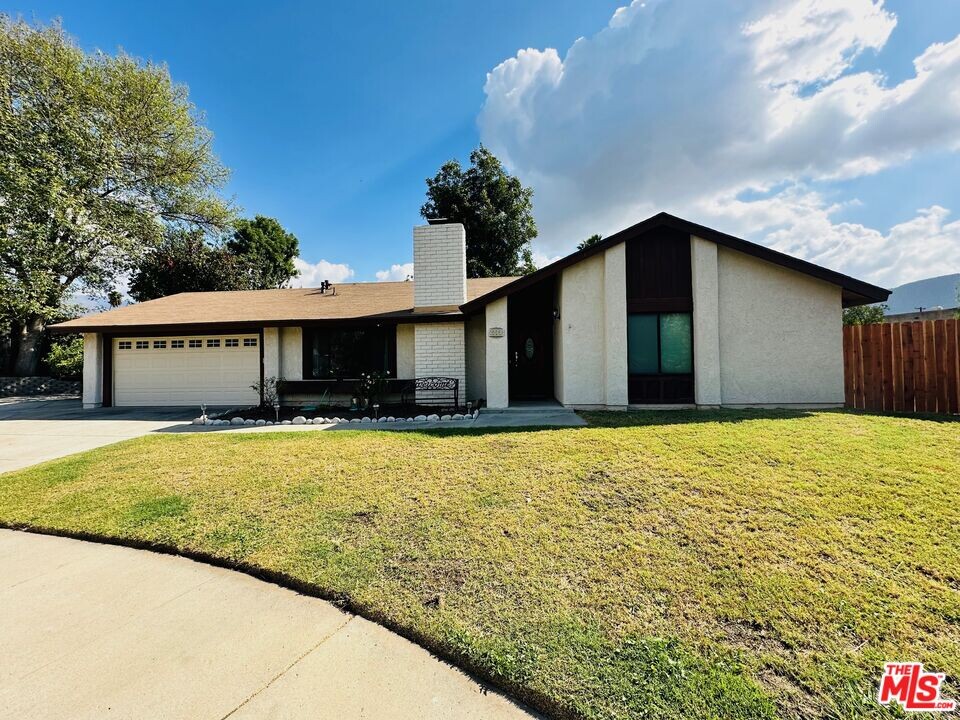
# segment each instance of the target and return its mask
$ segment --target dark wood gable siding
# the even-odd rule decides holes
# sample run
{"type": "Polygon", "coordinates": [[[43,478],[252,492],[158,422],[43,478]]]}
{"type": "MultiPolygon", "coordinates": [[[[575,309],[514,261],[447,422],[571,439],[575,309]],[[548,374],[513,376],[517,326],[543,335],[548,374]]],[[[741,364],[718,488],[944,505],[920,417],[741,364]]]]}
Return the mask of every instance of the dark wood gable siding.
{"type": "MultiPolygon", "coordinates": [[[[690,245],[690,235],[671,228],[662,227],[626,241],[626,285],[628,313],[693,313],[690,245]]],[[[687,374],[670,374],[628,375],[628,401],[632,404],[692,403],[694,399],[693,373],[687,374]]]]}
{"type": "Polygon", "coordinates": [[[671,229],[663,228],[626,242],[626,277],[628,312],[692,312],[692,291],[690,245],[690,236],[671,229]]]}

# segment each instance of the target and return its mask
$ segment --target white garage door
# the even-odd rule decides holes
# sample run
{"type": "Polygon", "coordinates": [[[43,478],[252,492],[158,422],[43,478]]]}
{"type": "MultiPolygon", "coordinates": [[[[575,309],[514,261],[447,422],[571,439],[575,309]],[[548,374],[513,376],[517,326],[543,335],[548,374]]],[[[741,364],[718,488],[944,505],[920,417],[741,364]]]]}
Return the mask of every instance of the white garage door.
{"type": "Polygon", "coordinates": [[[258,335],[222,335],[218,336],[179,336],[139,338],[115,338],[113,345],[113,403],[117,406],[199,406],[203,403],[209,406],[237,406],[258,404],[259,396],[250,386],[260,380],[260,352],[258,335]]]}

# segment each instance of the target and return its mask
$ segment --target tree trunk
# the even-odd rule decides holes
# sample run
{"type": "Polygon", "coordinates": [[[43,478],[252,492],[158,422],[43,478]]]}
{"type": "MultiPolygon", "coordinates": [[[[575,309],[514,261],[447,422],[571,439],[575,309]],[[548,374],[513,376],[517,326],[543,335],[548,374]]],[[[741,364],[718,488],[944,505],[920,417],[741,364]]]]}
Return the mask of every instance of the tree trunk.
{"type": "Polygon", "coordinates": [[[23,377],[35,375],[39,364],[41,348],[45,329],[44,324],[39,318],[32,318],[25,323],[19,339],[16,360],[14,366],[14,375],[23,377]]]}

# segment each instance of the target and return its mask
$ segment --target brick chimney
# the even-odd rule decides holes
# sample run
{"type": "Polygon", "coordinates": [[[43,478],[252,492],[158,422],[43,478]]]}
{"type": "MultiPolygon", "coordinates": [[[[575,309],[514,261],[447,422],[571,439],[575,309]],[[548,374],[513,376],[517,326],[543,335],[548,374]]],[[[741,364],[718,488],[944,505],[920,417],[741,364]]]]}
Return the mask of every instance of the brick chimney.
{"type": "Polygon", "coordinates": [[[442,307],[459,306],[466,302],[466,238],[464,226],[459,223],[449,223],[443,220],[432,220],[428,225],[414,227],[414,271],[415,311],[426,311],[442,307]]]}

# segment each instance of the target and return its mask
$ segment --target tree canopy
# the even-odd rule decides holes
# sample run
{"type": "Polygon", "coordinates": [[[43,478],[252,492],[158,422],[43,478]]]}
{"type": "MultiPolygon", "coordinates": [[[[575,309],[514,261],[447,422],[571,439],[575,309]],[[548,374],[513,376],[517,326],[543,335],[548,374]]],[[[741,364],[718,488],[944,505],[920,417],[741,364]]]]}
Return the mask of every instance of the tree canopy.
{"type": "Polygon", "coordinates": [[[859,325],[880,323],[884,323],[884,316],[888,309],[888,306],[884,304],[878,305],[864,305],[847,308],[844,309],[842,315],[844,325],[859,325]]]}
{"type": "Polygon", "coordinates": [[[585,240],[577,245],[577,250],[582,250],[588,247],[590,247],[598,243],[602,240],[602,235],[598,234],[593,234],[585,240]]]}
{"type": "Polygon", "coordinates": [[[130,281],[129,294],[134,300],[141,302],[183,292],[198,292],[251,289],[250,273],[244,260],[230,251],[227,246],[208,243],[202,230],[189,230],[174,227],[168,230],[167,236],[161,244],[147,251],[141,259],[130,281]]]}
{"type": "Polygon", "coordinates": [[[141,302],[182,292],[196,292],[277,288],[285,285],[298,273],[292,262],[299,250],[297,238],[284,230],[278,220],[258,215],[254,220],[240,220],[235,223],[233,235],[214,243],[201,228],[187,229],[177,226],[168,227],[165,239],[157,246],[146,251],[139,261],[130,281],[129,294],[134,300],[141,302]]]}
{"type": "Polygon", "coordinates": [[[530,242],[538,234],[532,211],[532,189],[523,187],[519,180],[506,172],[498,158],[482,145],[470,153],[470,167],[464,170],[456,159],[443,164],[435,177],[427,179],[427,202],[420,208],[421,215],[427,219],[444,218],[464,224],[466,232],[467,273],[469,277],[490,277],[526,274],[535,270],[530,242]]]}
{"type": "Polygon", "coordinates": [[[228,174],[212,152],[212,137],[188,97],[187,87],[173,82],[166,67],[119,54],[84,53],[59,25],[35,26],[0,15],[0,310],[0,314],[21,330],[16,372],[29,375],[36,367],[39,339],[45,326],[71,294],[81,288],[96,294],[107,293],[121,273],[130,270],[145,251],[163,240],[165,225],[180,225],[209,230],[224,228],[232,218],[232,207],[217,195],[228,174]]]}
{"type": "Polygon", "coordinates": [[[233,236],[227,243],[228,248],[233,254],[243,258],[250,274],[250,286],[257,289],[279,288],[288,283],[297,273],[293,261],[299,254],[299,241],[293,234],[286,231],[276,219],[259,215],[252,220],[241,219],[235,223],[233,236]]]}

